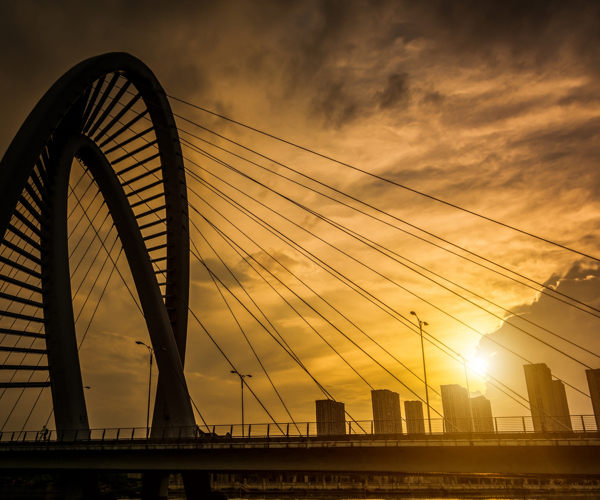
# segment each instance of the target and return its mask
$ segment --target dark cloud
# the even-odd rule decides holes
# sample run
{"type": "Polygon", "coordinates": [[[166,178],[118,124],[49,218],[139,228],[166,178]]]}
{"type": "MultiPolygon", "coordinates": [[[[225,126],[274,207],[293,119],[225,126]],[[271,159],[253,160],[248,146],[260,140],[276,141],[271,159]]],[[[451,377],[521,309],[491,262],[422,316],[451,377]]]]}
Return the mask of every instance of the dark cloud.
{"type": "MultiPolygon", "coordinates": [[[[127,51],[147,62],[168,92],[390,179],[469,208],[595,252],[600,231],[597,215],[599,142],[598,89],[600,5],[596,2],[435,0],[427,2],[368,1],[146,2],[61,0],[56,2],[12,1],[0,3],[0,92],[3,116],[0,126],[0,153],[39,98],[60,75],[85,58],[109,51],[127,51]]],[[[436,227],[450,239],[495,257],[597,305],[599,270],[582,263],[566,272],[572,257],[563,252],[543,252],[532,243],[474,223],[468,217],[343,167],[282,145],[175,103],[180,114],[238,141],[422,227],[436,227]]],[[[415,254],[418,262],[472,283],[519,313],[597,350],[595,318],[554,307],[544,295],[533,303],[522,290],[441,257],[403,237],[391,236],[372,220],[270,176],[229,157],[231,163],[304,204],[402,252],[415,254]]],[[[132,384],[117,395],[123,407],[134,398],[144,409],[146,377],[141,375],[142,358],[127,366],[127,356],[137,356],[132,338],[145,332],[132,318],[132,301],[118,301],[121,289],[92,331],[84,371],[97,381],[90,384],[108,395],[120,376],[132,384]],[[91,361],[93,353],[114,375],[107,375],[91,361]]],[[[241,282],[333,392],[353,399],[353,379],[293,311],[232,251],[209,231],[208,236],[241,282]]],[[[237,214],[231,219],[252,237],[270,238],[264,246],[349,315],[418,369],[420,362],[390,319],[367,308],[333,279],[237,214]]],[[[231,420],[234,382],[225,380],[230,368],[200,326],[190,319],[189,367],[192,392],[217,422],[231,420]]],[[[209,331],[215,334],[235,364],[260,373],[239,329],[202,265],[192,259],[192,305],[209,331]]],[[[303,420],[312,420],[313,387],[301,382],[276,343],[229,297],[243,327],[284,386],[303,420]]],[[[223,178],[297,222],[394,276],[400,272],[325,224],[228,172],[223,178]]],[[[387,301],[409,310],[414,304],[369,273],[357,270],[309,236],[268,214],[267,220],[387,301]]],[[[536,361],[547,362],[556,374],[580,384],[582,370],[505,324],[490,336],[536,361]]],[[[522,364],[484,339],[478,349],[496,375],[523,390],[522,364]]],[[[422,287],[422,296],[474,323],[458,303],[442,299],[437,291],[405,278],[406,287],[422,287]]],[[[282,279],[292,279],[240,235],[226,226],[250,253],[282,279]]],[[[239,291],[237,284],[205,245],[201,252],[229,288],[239,291]]],[[[432,323],[457,344],[465,336],[431,311],[432,323]]],[[[383,387],[392,383],[366,363],[361,366],[373,382],[383,387]]],[[[448,362],[445,358],[436,365],[435,384],[446,381],[448,362]]],[[[240,194],[226,191],[252,210],[263,210],[240,194]]],[[[194,156],[196,163],[223,176],[221,168],[194,156]]],[[[488,386],[498,412],[505,400],[488,386]]],[[[326,330],[351,356],[357,356],[336,334],[326,330]]],[[[479,338],[461,344],[461,353],[475,347],[479,338]]],[[[364,401],[355,409],[369,419],[370,411],[364,401]]],[[[190,195],[218,224],[226,224],[190,195]]],[[[179,122],[181,127],[204,135],[189,123],[179,122]]],[[[233,149],[232,144],[210,137],[216,144],[233,149]]],[[[259,385],[268,402],[273,395],[259,385]]],[[[313,312],[302,310],[318,326],[313,312]]],[[[585,401],[573,400],[585,412],[585,401]]],[[[133,417],[143,423],[143,411],[133,417]]],[[[265,417],[257,408],[256,421],[265,417]]]]}
{"type": "Polygon", "coordinates": [[[600,89],[596,82],[576,87],[574,89],[570,89],[568,93],[558,101],[558,104],[562,106],[579,105],[592,105],[596,103],[600,100],[600,89]]]}
{"type": "Polygon", "coordinates": [[[415,22],[398,22],[387,26],[387,30],[384,30],[379,36],[377,45],[381,48],[387,47],[399,40],[406,44],[422,36],[424,29],[415,22]]]}
{"type": "Polygon", "coordinates": [[[314,98],[312,102],[312,107],[313,113],[324,120],[327,125],[339,128],[357,118],[358,110],[358,103],[354,101],[344,88],[344,82],[335,82],[327,85],[321,92],[319,96],[314,98]]]}
{"type": "Polygon", "coordinates": [[[409,98],[408,73],[394,73],[389,76],[386,87],[381,91],[376,94],[376,98],[381,109],[387,109],[406,106],[409,98]]]}
{"type": "MultiPolygon", "coordinates": [[[[550,64],[567,55],[575,58],[571,63],[589,65],[588,69],[595,72],[599,69],[597,55],[600,48],[600,35],[598,29],[600,22],[600,7],[597,2],[583,0],[567,3],[556,0],[547,1],[543,0],[494,2],[479,2],[471,0],[441,0],[432,2],[412,4],[408,9],[413,16],[419,16],[429,28],[428,35],[446,44],[446,50],[458,51],[464,55],[469,53],[478,55],[495,67],[508,57],[514,65],[542,66],[550,64]]],[[[463,62],[467,65],[476,61],[465,58],[463,62]]]]}
{"type": "Polygon", "coordinates": [[[432,106],[436,108],[440,107],[443,102],[444,102],[445,96],[438,91],[429,91],[431,92],[426,92],[421,101],[424,105],[428,106],[432,106]]]}
{"type": "Polygon", "coordinates": [[[501,94],[492,93],[478,97],[465,99],[458,97],[446,99],[442,119],[445,125],[472,128],[478,128],[495,122],[509,120],[528,114],[549,104],[550,98],[544,96],[540,97],[534,97],[513,101],[510,97],[504,98],[501,94]]]}

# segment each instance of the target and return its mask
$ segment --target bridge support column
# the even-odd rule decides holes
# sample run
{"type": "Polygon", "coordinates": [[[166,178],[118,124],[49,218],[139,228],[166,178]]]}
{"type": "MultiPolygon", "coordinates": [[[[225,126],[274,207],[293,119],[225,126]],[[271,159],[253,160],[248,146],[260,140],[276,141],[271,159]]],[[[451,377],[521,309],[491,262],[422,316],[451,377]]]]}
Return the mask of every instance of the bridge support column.
{"type": "Polygon", "coordinates": [[[157,470],[145,472],[142,481],[142,500],[166,500],[169,495],[169,479],[170,473],[165,471],[157,470]]]}
{"type": "Polygon", "coordinates": [[[68,472],[61,474],[61,481],[63,485],[64,496],[65,500],[98,500],[100,497],[97,474],[93,471],[76,471],[74,472],[68,472]]]}
{"type": "Polygon", "coordinates": [[[166,500],[168,497],[168,489],[170,473],[165,471],[149,471],[144,473],[142,485],[142,500],[166,500]]]}
{"type": "Polygon", "coordinates": [[[227,500],[227,497],[223,493],[212,491],[210,483],[210,474],[199,471],[186,471],[182,473],[185,490],[187,500],[227,500]]]}

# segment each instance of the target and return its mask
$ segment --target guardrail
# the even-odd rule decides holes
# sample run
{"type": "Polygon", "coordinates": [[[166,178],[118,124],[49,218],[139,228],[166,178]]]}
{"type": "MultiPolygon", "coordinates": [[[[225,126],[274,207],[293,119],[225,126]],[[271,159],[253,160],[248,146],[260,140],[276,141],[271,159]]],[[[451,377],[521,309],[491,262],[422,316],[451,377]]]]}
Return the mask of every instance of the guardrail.
{"type": "Polygon", "coordinates": [[[514,417],[496,417],[485,419],[467,419],[461,420],[431,419],[431,435],[428,431],[429,426],[427,421],[375,421],[303,422],[252,424],[238,424],[169,428],[115,428],[80,430],[17,431],[0,433],[0,444],[24,442],[76,442],[85,441],[104,442],[188,440],[241,439],[256,438],[287,438],[337,436],[403,436],[415,439],[447,435],[458,436],[467,434],[471,438],[488,438],[492,435],[509,434],[534,435],[540,433],[573,433],[583,435],[598,432],[597,423],[594,415],[578,415],[567,418],[535,418],[530,416],[514,417]]]}

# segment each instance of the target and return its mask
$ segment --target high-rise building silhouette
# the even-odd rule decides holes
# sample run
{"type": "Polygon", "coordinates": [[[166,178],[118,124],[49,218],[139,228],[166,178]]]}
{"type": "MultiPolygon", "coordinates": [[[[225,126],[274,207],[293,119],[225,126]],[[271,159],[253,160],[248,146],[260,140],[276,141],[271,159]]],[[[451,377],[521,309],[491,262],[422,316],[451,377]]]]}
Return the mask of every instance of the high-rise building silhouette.
{"type": "Polygon", "coordinates": [[[481,396],[470,398],[471,409],[473,418],[473,432],[494,432],[494,424],[491,406],[491,402],[482,395],[481,396]]]}
{"type": "Polygon", "coordinates": [[[597,429],[600,430],[600,369],[590,369],[586,370],[586,374],[592,403],[593,411],[595,416],[596,426],[597,429]]]}
{"type": "Polygon", "coordinates": [[[524,365],[524,369],[529,401],[531,408],[534,430],[537,432],[547,432],[566,431],[570,429],[570,418],[564,385],[559,381],[553,381],[550,368],[544,363],[532,364],[524,365]]]}
{"type": "Polygon", "coordinates": [[[404,401],[406,419],[407,431],[408,434],[425,434],[425,429],[423,411],[423,405],[421,401],[416,400],[414,401],[404,401]]]}
{"type": "Polygon", "coordinates": [[[448,385],[441,385],[441,393],[444,418],[445,432],[451,433],[458,432],[472,432],[471,411],[469,404],[469,400],[466,388],[456,384],[450,384],[448,385]]]}
{"type": "Polygon", "coordinates": [[[328,400],[316,400],[317,435],[341,435],[346,434],[345,411],[345,407],[344,403],[326,399],[328,400]]]}
{"type": "Polygon", "coordinates": [[[399,394],[387,389],[371,390],[374,428],[375,434],[393,434],[402,433],[402,418],[401,414],[399,394]]]}
{"type": "Polygon", "coordinates": [[[565,387],[564,383],[558,380],[553,380],[552,382],[557,413],[555,414],[556,419],[559,423],[556,430],[559,431],[573,431],[572,426],[566,393],[565,387]]]}

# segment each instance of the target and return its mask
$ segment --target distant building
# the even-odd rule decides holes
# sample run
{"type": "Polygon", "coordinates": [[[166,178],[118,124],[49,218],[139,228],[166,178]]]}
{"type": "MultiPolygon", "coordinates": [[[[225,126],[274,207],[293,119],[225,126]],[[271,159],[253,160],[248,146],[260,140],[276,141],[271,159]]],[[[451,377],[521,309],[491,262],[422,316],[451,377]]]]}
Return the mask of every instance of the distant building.
{"type": "Polygon", "coordinates": [[[593,410],[595,417],[596,425],[596,429],[600,430],[600,369],[590,369],[586,370],[586,374],[592,403],[593,410]]]}
{"type": "Polygon", "coordinates": [[[316,400],[317,435],[341,435],[346,434],[345,411],[345,407],[344,403],[331,400],[316,400]]]}
{"type": "Polygon", "coordinates": [[[524,365],[524,369],[528,394],[531,410],[534,428],[535,432],[550,432],[565,431],[570,429],[570,419],[564,386],[559,380],[557,385],[552,380],[551,371],[547,365],[543,363],[533,364],[524,365]],[[568,418],[569,425],[565,424],[568,418]]]}
{"type": "Polygon", "coordinates": [[[423,406],[422,402],[417,400],[417,401],[404,401],[406,419],[407,429],[408,434],[425,434],[425,429],[423,411],[423,406]]]}
{"type": "Polygon", "coordinates": [[[494,424],[491,406],[491,402],[483,396],[480,396],[470,399],[471,408],[473,419],[473,432],[495,432],[494,424]]]}
{"type": "Polygon", "coordinates": [[[397,434],[402,433],[402,418],[401,414],[399,394],[387,389],[371,390],[373,412],[374,434],[397,434]]]}
{"type": "Polygon", "coordinates": [[[573,431],[572,426],[566,393],[565,387],[564,383],[558,380],[553,380],[552,382],[557,413],[555,414],[556,419],[560,424],[557,425],[557,431],[573,431]]]}
{"type": "Polygon", "coordinates": [[[463,387],[457,384],[441,385],[441,392],[444,418],[445,432],[451,433],[458,432],[472,432],[471,411],[469,404],[469,399],[467,395],[467,390],[463,387]]]}

